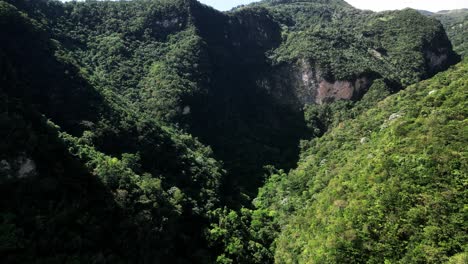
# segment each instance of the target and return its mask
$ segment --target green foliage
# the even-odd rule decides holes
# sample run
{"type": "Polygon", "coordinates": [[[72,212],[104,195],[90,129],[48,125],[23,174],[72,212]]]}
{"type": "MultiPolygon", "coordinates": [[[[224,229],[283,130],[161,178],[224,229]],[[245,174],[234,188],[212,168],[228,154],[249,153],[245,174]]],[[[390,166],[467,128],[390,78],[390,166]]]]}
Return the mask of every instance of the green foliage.
{"type": "MultiPolygon", "coordinates": [[[[284,20],[284,43],[273,53],[273,60],[278,63],[289,62],[302,58],[307,58],[323,69],[325,78],[333,80],[351,80],[374,73],[392,82],[404,87],[428,77],[445,67],[432,61],[431,56],[440,56],[440,51],[437,47],[447,46],[449,42],[441,25],[436,20],[427,18],[413,10],[409,10],[375,13],[355,10],[346,5],[327,5],[329,4],[313,3],[291,4],[270,7],[274,13],[279,13],[283,16],[290,15],[289,19],[284,20]]],[[[456,55],[452,51],[448,56],[449,61],[457,61],[456,55]]]]}
{"type": "Polygon", "coordinates": [[[253,211],[245,208],[243,208],[238,212],[224,208],[219,208],[213,212],[213,216],[219,221],[211,225],[208,238],[211,242],[213,248],[221,248],[223,253],[217,257],[216,263],[270,263],[273,257],[271,249],[264,247],[271,244],[277,231],[274,226],[270,224],[273,218],[272,214],[266,211],[260,210],[253,211]]]}
{"type": "MultiPolygon", "coordinates": [[[[142,112],[105,83],[96,84],[97,79],[85,69],[80,69],[76,58],[60,42],[50,39],[48,28],[0,0],[2,42],[0,46],[1,105],[0,120],[2,140],[0,146],[2,205],[2,231],[1,244],[6,263],[29,263],[33,260],[38,263],[65,262],[106,262],[127,263],[139,258],[144,262],[166,259],[177,252],[177,261],[192,261],[203,262],[209,257],[203,231],[208,225],[209,212],[219,205],[219,183],[224,173],[219,162],[214,159],[210,148],[204,146],[193,137],[142,112]],[[46,121],[42,114],[53,121],[46,121]],[[101,240],[111,240],[107,244],[101,240]]],[[[126,51],[117,34],[105,37],[101,44],[118,59],[126,51]]],[[[104,69],[108,74],[113,69],[104,69]]]]}
{"type": "MultiPolygon", "coordinates": [[[[139,115],[155,119],[169,126],[174,125],[192,134],[213,148],[216,158],[224,161],[228,176],[223,180],[225,200],[230,200],[236,207],[244,192],[252,198],[262,181],[262,165],[271,163],[290,168],[296,161],[299,139],[305,132],[302,115],[297,109],[278,105],[263,89],[257,86],[255,78],[267,67],[265,52],[279,41],[279,28],[264,9],[241,12],[235,15],[222,14],[195,1],[102,1],[70,2],[55,6],[45,5],[49,1],[8,0],[36,19],[48,21],[43,25],[59,45],[59,55],[79,67],[81,73],[95,89],[101,92],[113,107],[118,104],[124,116],[129,115],[126,105],[130,104],[139,115]],[[252,30],[260,31],[250,34],[243,33],[252,30]],[[259,33],[265,29],[267,36],[259,33]],[[278,120],[285,125],[278,127],[278,120]]],[[[92,131],[97,148],[115,156],[125,152],[134,153],[135,149],[117,150],[110,145],[119,133],[121,138],[130,136],[115,125],[118,120],[95,120],[87,118],[95,126],[84,130],[92,131]]],[[[70,134],[80,136],[80,132],[70,134]]]]}
{"type": "Polygon", "coordinates": [[[449,259],[448,264],[459,264],[468,262],[468,255],[465,251],[464,253],[462,253],[455,255],[449,259]]]}
{"type": "MultiPolygon", "coordinates": [[[[442,52],[448,56],[447,61],[433,67],[423,52],[444,49],[448,45],[442,29],[438,23],[410,11],[375,14],[359,11],[342,1],[264,1],[224,15],[194,1],[145,1],[75,1],[62,4],[52,1],[7,0],[41,23],[56,43],[58,57],[78,66],[80,72],[94,88],[104,94],[114,104],[131,104],[134,110],[163,122],[177,125],[213,148],[216,158],[223,160],[228,173],[224,182],[226,198],[237,205],[244,194],[252,197],[262,182],[262,165],[271,164],[287,169],[296,164],[299,141],[309,133],[304,123],[302,110],[276,101],[259,83],[259,77],[269,73],[277,64],[290,63],[304,57],[319,66],[326,79],[354,79],[365,76],[372,80],[381,77],[395,88],[426,78],[456,60],[449,49],[442,52]]],[[[123,132],[115,127],[116,119],[106,123],[91,116],[86,118],[108,133],[94,133],[98,139],[104,140],[116,131],[123,132]]],[[[127,149],[117,151],[103,142],[96,147],[113,155],[136,151],[127,149]]],[[[45,113],[62,126],[51,113],[45,113]]],[[[80,132],[70,134],[81,136],[80,132]]],[[[94,109],[89,113],[101,111],[94,109]]]]}
{"type": "Polygon", "coordinates": [[[392,90],[384,80],[380,79],[374,81],[369,89],[362,99],[356,102],[342,100],[322,105],[306,105],[304,111],[305,120],[308,128],[310,129],[312,137],[320,137],[332,127],[336,127],[340,123],[346,120],[353,119],[363,112],[377,105],[377,103],[391,94],[392,90]]]}
{"type": "Polygon", "coordinates": [[[467,38],[468,32],[468,9],[461,9],[459,10],[447,11],[443,11],[436,13],[431,13],[430,16],[440,20],[444,27],[447,32],[447,34],[451,41],[455,51],[463,57],[467,56],[468,46],[467,38]]]}
{"type": "Polygon", "coordinates": [[[203,43],[201,38],[196,35],[194,28],[189,28],[170,37],[166,45],[171,47],[169,52],[165,54],[164,58],[152,65],[147,76],[143,84],[144,89],[141,95],[145,103],[147,110],[160,118],[160,119],[169,121],[182,120],[184,113],[184,107],[187,107],[189,103],[187,100],[193,96],[203,94],[200,87],[203,80],[201,67],[203,67],[203,43]]]}
{"type": "Polygon", "coordinates": [[[341,121],[322,137],[305,144],[298,167],[287,175],[281,172],[275,173],[261,190],[256,204],[260,210],[274,210],[277,217],[270,223],[280,226],[281,233],[275,241],[275,262],[282,263],[383,263],[443,263],[449,261],[455,262],[463,259],[467,242],[466,209],[467,193],[464,183],[467,177],[466,132],[467,104],[467,61],[446,72],[412,86],[401,92],[386,99],[350,120],[341,121]]]}
{"type": "Polygon", "coordinates": [[[456,60],[440,24],[408,10],[375,14],[356,10],[343,1],[264,1],[226,13],[220,13],[193,0],[75,1],[64,3],[51,0],[0,0],[0,194],[0,251],[5,263],[147,263],[170,261],[176,263],[268,263],[285,261],[361,262],[364,258],[376,263],[384,257],[389,261],[463,261],[465,237],[457,232],[464,218],[455,212],[465,197],[458,191],[459,183],[435,178],[436,192],[428,182],[429,175],[454,175],[461,179],[465,170],[458,139],[463,138],[458,121],[464,119],[462,97],[455,84],[450,84],[462,70],[452,71],[444,84],[452,88],[452,92],[432,84],[439,91],[422,105],[387,100],[385,104],[403,105],[393,116],[398,122],[379,123],[389,110],[377,103],[396,89],[430,76],[456,60]],[[314,63],[327,80],[351,80],[368,76],[374,83],[359,102],[339,101],[325,105],[300,107],[286,103],[272,95],[259,76],[267,76],[280,65],[291,65],[302,58],[314,63]],[[271,174],[251,206],[251,199],[263,182],[266,163],[286,170],[267,168],[271,174]],[[303,152],[298,169],[284,173],[296,164],[300,139],[308,136],[316,139],[302,142],[303,152]],[[374,150],[375,164],[365,163],[363,156],[374,150]],[[393,175],[422,175],[410,180],[393,175]],[[416,150],[429,142],[433,144],[421,153],[416,150]],[[444,105],[452,97],[453,112],[444,105]],[[451,219],[434,220],[436,213],[451,219]],[[377,185],[366,182],[370,174],[377,185]],[[407,210],[401,223],[399,211],[407,210]],[[362,186],[370,188],[356,192],[362,186]]]}

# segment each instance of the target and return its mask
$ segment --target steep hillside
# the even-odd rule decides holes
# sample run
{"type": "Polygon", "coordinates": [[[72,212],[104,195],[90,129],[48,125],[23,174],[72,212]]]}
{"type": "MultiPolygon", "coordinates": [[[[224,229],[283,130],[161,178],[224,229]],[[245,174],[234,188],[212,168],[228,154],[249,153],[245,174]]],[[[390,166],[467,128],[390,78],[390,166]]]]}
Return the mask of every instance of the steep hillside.
{"type": "Polygon", "coordinates": [[[0,144],[1,229],[0,249],[3,263],[12,263],[115,262],[120,263],[137,262],[146,263],[166,259],[176,254],[175,263],[205,262],[209,257],[203,232],[209,221],[209,212],[219,206],[219,183],[224,173],[219,163],[212,158],[211,151],[192,137],[179,130],[162,125],[151,117],[140,113],[130,104],[111,91],[95,89],[82,72],[65,53],[57,41],[49,39],[49,35],[38,22],[29,18],[14,7],[2,1],[0,5],[0,74],[2,82],[0,93],[1,101],[0,128],[2,140],[0,144]]]}
{"type": "Polygon", "coordinates": [[[466,60],[453,68],[430,79],[409,87],[403,91],[386,99],[354,119],[339,123],[322,137],[303,143],[301,158],[297,168],[287,174],[280,170],[271,176],[254,202],[258,209],[252,215],[265,215],[270,222],[259,229],[252,220],[251,232],[255,238],[267,230],[277,230],[278,234],[272,248],[277,263],[384,263],[445,263],[451,258],[456,264],[466,258],[468,235],[466,207],[468,196],[466,185],[467,175],[467,111],[468,63],[466,60]]]}
{"type": "Polygon", "coordinates": [[[431,16],[441,21],[445,28],[448,36],[452,42],[455,51],[459,54],[464,57],[468,54],[468,9],[461,9],[459,10],[442,11],[435,13],[431,14],[431,16]]]}
{"type": "MultiPolygon", "coordinates": [[[[292,259],[309,260],[300,246],[288,244],[290,230],[299,230],[294,224],[299,215],[315,208],[302,178],[294,182],[297,188],[286,197],[284,189],[307,161],[306,154],[323,148],[304,145],[301,158],[299,144],[302,139],[319,138],[332,127],[342,124],[366,111],[387,96],[444,70],[459,61],[441,24],[412,10],[377,13],[359,11],[340,0],[267,0],[223,13],[192,0],[74,1],[65,3],[53,0],[0,0],[0,187],[1,193],[0,230],[0,254],[6,263],[148,263],[161,262],[184,263],[268,263],[273,261],[276,247],[277,261],[292,259]],[[255,202],[257,210],[251,203],[267,174],[280,174],[270,178],[255,202]],[[300,167],[288,176],[274,167],[287,171],[295,166],[300,156],[300,167]],[[295,200],[308,204],[303,211],[295,200]]],[[[460,246],[441,246],[440,259],[460,251],[460,246]]],[[[338,139],[331,142],[338,152],[346,142],[338,139]]],[[[389,142],[372,138],[376,149],[389,142]]],[[[328,140],[332,131],[308,145],[328,140]]],[[[453,79],[463,66],[446,75],[453,79]]],[[[298,237],[297,242],[308,243],[308,238],[298,237]]],[[[305,227],[303,235],[316,235],[305,227]]],[[[371,135],[362,135],[366,144],[371,135]]],[[[407,116],[396,112],[396,119],[407,116]]]]}
{"type": "Polygon", "coordinates": [[[262,182],[263,165],[270,164],[286,169],[292,167],[297,160],[299,140],[311,135],[304,123],[303,105],[332,102],[339,99],[359,100],[377,79],[386,83],[387,90],[394,91],[428,77],[458,61],[440,23],[409,10],[376,14],[357,10],[342,1],[265,1],[235,10],[229,13],[222,13],[191,0],[164,1],[158,0],[72,2],[64,4],[52,1],[7,0],[41,22],[55,40],[60,42],[66,55],[72,58],[89,77],[94,86],[102,90],[110,90],[127,99],[141,111],[169,123],[175,123],[213,148],[215,156],[224,163],[229,175],[224,181],[226,200],[239,200],[238,193],[245,193],[252,197],[262,182]]]}
{"type": "Polygon", "coordinates": [[[163,122],[175,124],[198,137],[201,141],[212,146],[218,159],[223,160],[230,176],[225,179],[225,198],[237,205],[241,191],[253,196],[260,185],[263,165],[273,163],[283,167],[292,167],[298,154],[297,146],[300,138],[307,133],[301,110],[281,105],[256,84],[255,75],[268,67],[264,53],[281,41],[279,29],[266,12],[242,12],[236,17],[226,15],[193,1],[150,1],[69,3],[65,5],[52,1],[9,1],[22,8],[39,21],[46,21],[43,26],[47,28],[52,37],[60,42],[67,56],[79,64],[94,86],[101,90],[111,91],[131,102],[138,110],[154,117],[163,122]],[[261,30],[270,27],[268,35],[261,35],[254,31],[257,26],[261,30]],[[243,33],[252,29],[251,35],[243,33]]]}

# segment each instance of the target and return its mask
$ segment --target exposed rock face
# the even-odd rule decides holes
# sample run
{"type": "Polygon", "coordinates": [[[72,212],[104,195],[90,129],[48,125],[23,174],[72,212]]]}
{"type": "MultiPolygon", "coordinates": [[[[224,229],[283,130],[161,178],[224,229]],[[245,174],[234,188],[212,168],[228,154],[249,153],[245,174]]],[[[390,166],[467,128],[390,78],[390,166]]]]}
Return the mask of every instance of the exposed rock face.
{"type": "Polygon", "coordinates": [[[21,179],[23,178],[27,178],[35,175],[36,173],[36,166],[35,162],[31,159],[26,157],[20,157],[17,161],[19,164],[19,168],[17,172],[17,177],[21,179]]]}
{"type": "Polygon", "coordinates": [[[372,84],[374,76],[362,76],[352,80],[330,80],[325,77],[322,70],[317,66],[305,59],[301,59],[296,64],[286,64],[276,67],[273,72],[269,74],[257,83],[280,101],[286,104],[292,104],[298,107],[301,107],[306,104],[320,104],[332,102],[338,100],[358,100],[364,95],[372,84]]]}
{"type": "Polygon", "coordinates": [[[437,69],[441,65],[446,61],[448,57],[445,53],[439,52],[438,53],[438,54],[431,51],[427,51],[425,54],[428,61],[428,64],[431,70],[437,69]]]}
{"type": "Polygon", "coordinates": [[[36,163],[30,158],[24,154],[21,155],[8,161],[9,160],[0,160],[0,181],[4,180],[19,179],[23,179],[31,177],[34,177],[37,173],[36,167],[36,163]]]}
{"type": "Polygon", "coordinates": [[[323,79],[320,83],[315,100],[315,103],[320,104],[332,101],[339,100],[352,100],[359,99],[368,89],[372,85],[372,80],[365,76],[364,76],[353,81],[341,81],[329,82],[323,79]]]}
{"type": "Polygon", "coordinates": [[[264,9],[259,9],[253,10],[247,9],[236,12],[235,15],[228,16],[210,9],[198,8],[192,9],[195,24],[201,37],[206,41],[208,48],[207,52],[210,53],[212,63],[218,67],[226,67],[226,64],[233,63],[247,67],[253,64],[263,63],[265,59],[265,52],[278,47],[281,43],[281,28],[268,11],[264,9]],[[201,19],[206,17],[211,17],[211,20],[201,19]]]}
{"type": "Polygon", "coordinates": [[[182,114],[185,115],[186,115],[190,114],[191,110],[190,106],[185,106],[183,109],[182,114]]]}
{"type": "Polygon", "coordinates": [[[435,36],[430,43],[426,43],[424,50],[424,54],[426,62],[426,66],[430,76],[440,71],[445,70],[448,66],[453,64],[459,60],[452,51],[452,47],[448,38],[445,32],[441,29],[440,31],[436,32],[435,36]]]}
{"type": "MultiPolygon", "coordinates": [[[[265,89],[276,98],[279,103],[293,105],[299,108],[306,104],[321,104],[328,103],[339,100],[359,100],[368,90],[375,79],[382,78],[383,72],[370,72],[359,75],[351,79],[339,80],[329,74],[311,59],[301,58],[293,63],[284,63],[277,66],[273,66],[271,70],[264,74],[257,83],[261,87],[265,89]]],[[[420,47],[424,60],[424,64],[420,65],[426,69],[420,73],[420,78],[427,78],[439,72],[444,70],[458,61],[459,59],[455,53],[453,53],[451,44],[441,26],[439,31],[435,31],[433,38],[425,43],[420,47]]],[[[387,55],[385,49],[369,49],[369,55],[378,60],[382,61],[387,55]]]]}
{"type": "Polygon", "coordinates": [[[433,13],[425,11],[419,11],[424,15],[435,18],[441,22],[447,32],[447,34],[452,43],[454,51],[463,57],[466,57],[468,49],[468,42],[466,41],[468,34],[468,9],[464,8],[466,9],[440,11],[436,13],[433,13]]]}
{"type": "Polygon", "coordinates": [[[177,28],[182,26],[182,23],[180,22],[178,17],[174,17],[176,18],[161,20],[163,21],[156,21],[155,23],[156,25],[161,27],[165,29],[177,29],[177,28]]]}
{"type": "Polygon", "coordinates": [[[280,28],[278,24],[272,20],[272,18],[266,12],[260,14],[248,12],[239,12],[234,21],[231,21],[231,25],[232,35],[234,39],[238,39],[237,41],[247,47],[255,47],[260,50],[266,50],[279,45],[281,40],[280,33],[280,28]]]}

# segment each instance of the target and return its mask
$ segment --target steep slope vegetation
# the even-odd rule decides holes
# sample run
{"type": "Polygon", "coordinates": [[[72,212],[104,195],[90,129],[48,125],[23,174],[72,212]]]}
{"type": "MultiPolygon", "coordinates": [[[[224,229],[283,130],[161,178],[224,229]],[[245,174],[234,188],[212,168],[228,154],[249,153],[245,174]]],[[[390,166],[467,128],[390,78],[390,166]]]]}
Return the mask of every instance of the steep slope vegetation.
{"type": "Polygon", "coordinates": [[[386,83],[387,90],[394,91],[428,77],[454,63],[457,59],[440,23],[409,10],[376,14],[357,10],[342,1],[265,1],[235,10],[230,13],[221,13],[192,0],[162,1],[137,0],[133,1],[91,1],[62,4],[54,1],[7,0],[37,19],[62,46],[66,56],[73,58],[88,75],[93,85],[125,97],[141,111],[165,122],[175,123],[213,148],[215,156],[224,162],[228,175],[224,182],[226,200],[249,202],[239,197],[239,193],[255,195],[257,187],[261,185],[264,165],[271,164],[286,169],[292,167],[297,160],[299,140],[311,135],[304,123],[303,108],[306,104],[326,103],[341,99],[359,100],[377,78],[386,83]]]}
{"type": "Polygon", "coordinates": [[[464,57],[467,55],[468,49],[468,9],[462,9],[458,10],[442,11],[430,14],[430,16],[440,20],[447,32],[447,34],[451,41],[454,47],[454,51],[464,57]]]}
{"type": "Polygon", "coordinates": [[[176,123],[214,148],[216,157],[224,161],[230,175],[225,181],[225,196],[228,201],[232,193],[235,205],[239,202],[239,187],[243,188],[242,192],[254,195],[257,187],[261,184],[262,165],[272,163],[285,167],[291,167],[296,159],[298,141],[306,132],[301,111],[280,104],[263,90],[257,87],[254,78],[258,72],[267,67],[265,52],[280,41],[280,34],[276,24],[263,12],[244,12],[239,18],[226,15],[193,1],[150,1],[69,3],[65,5],[51,1],[32,1],[10,0],[17,6],[21,7],[39,20],[48,22],[43,25],[62,45],[68,56],[77,62],[89,77],[94,86],[101,90],[111,91],[128,99],[142,112],[168,123],[176,123]],[[246,36],[244,32],[256,28],[258,23],[259,30],[271,26],[271,35],[259,37],[256,31],[246,36]]]}
{"type": "MultiPolygon", "coordinates": [[[[292,62],[302,59],[302,63],[309,64],[313,72],[308,74],[310,79],[317,78],[310,88],[315,88],[321,96],[327,95],[332,99],[351,99],[337,96],[322,88],[330,84],[321,82],[326,81],[333,84],[333,81],[351,81],[351,88],[356,89],[354,96],[359,97],[363,95],[371,82],[373,78],[382,78],[401,87],[428,77],[442,69],[455,60],[456,56],[450,50],[450,45],[442,27],[436,20],[428,20],[413,10],[406,10],[376,13],[357,10],[348,5],[343,1],[272,1],[265,1],[255,5],[263,6],[277,16],[282,25],[285,40],[275,52],[273,57],[276,63],[292,62]],[[361,78],[365,77],[367,82],[361,79],[361,83],[352,83],[361,78]]],[[[321,102],[327,98],[317,97],[314,101],[321,102]]]]}
{"type": "Polygon", "coordinates": [[[320,138],[304,143],[298,168],[287,174],[281,171],[272,175],[255,200],[258,214],[263,211],[265,215],[273,216],[270,228],[276,227],[279,235],[275,242],[275,262],[280,263],[383,263],[445,263],[452,255],[456,259],[466,259],[467,232],[466,205],[468,194],[466,186],[467,174],[467,110],[468,64],[466,60],[447,72],[439,74],[433,78],[409,87],[405,90],[384,100],[354,119],[340,123],[320,138]]]}
{"type": "Polygon", "coordinates": [[[96,262],[145,263],[166,259],[177,254],[173,261],[181,263],[206,261],[210,254],[206,252],[203,231],[209,220],[208,212],[218,206],[219,199],[218,188],[223,172],[219,163],[212,158],[210,149],[201,145],[198,141],[178,130],[162,125],[150,117],[139,113],[126,101],[108,90],[96,90],[66,55],[58,42],[51,39],[38,22],[29,18],[14,7],[2,1],[0,5],[0,34],[3,41],[0,45],[1,107],[1,121],[0,168],[2,196],[1,217],[2,224],[1,253],[6,263],[96,262]]]}
{"type": "Polygon", "coordinates": [[[2,191],[0,253],[7,263],[23,262],[150,263],[169,260],[173,263],[210,263],[214,261],[230,263],[267,263],[272,261],[278,228],[284,226],[286,215],[270,209],[270,203],[261,204],[262,198],[272,185],[268,184],[257,199],[259,210],[246,209],[262,183],[265,171],[277,171],[270,164],[283,169],[294,168],[298,157],[300,139],[320,136],[335,124],[359,114],[389,94],[445,69],[458,60],[440,24],[411,10],[375,14],[356,10],[342,1],[265,1],[224,14],[192,0],[78,1],[66,3],[52,0],[0,0],[0,126],[0,187],[2,191]]]}

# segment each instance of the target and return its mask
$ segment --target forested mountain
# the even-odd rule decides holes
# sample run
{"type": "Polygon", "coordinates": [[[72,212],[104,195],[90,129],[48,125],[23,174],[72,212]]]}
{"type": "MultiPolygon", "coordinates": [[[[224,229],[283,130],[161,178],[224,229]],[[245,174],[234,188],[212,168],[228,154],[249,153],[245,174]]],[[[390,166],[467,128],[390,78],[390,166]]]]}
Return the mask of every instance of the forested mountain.
{"type": "MultiPolygon", "coordinates": [[[[466,178],[465,134],[466,61],[428,81],[419,82],[449,68],[460,60],[439,21],[411,9],[378,13],[357,10],[342,0],[267,0],[222,13],[193,0],[154,0],[61,2],[53,0],[0,0],[0,181],[1,199],[0,224],[0,255],[3,263],[269,263],[356,263],[367,262],[438,263],[468,249],[462,207],[468,201],[462,185],[466,178]],[[439,239],[424,233],[433,230],[436,213],[447,217],[439,227],[447,231],[439,239]],[[416,220],[406,214],[414,208],[424,210],[425,216],[415,211],[416,220]],[[395,196],[401,190],[408,191],[406,200],[395,196]],[[391,227],[380,226],[391,217],[391,227]],[[382,122],[388,113],[393,120],[382,122]],[[443,199],[451,202],[442,206],[443,199]]],[[[463,55],[463,31],[449,31],[458,53],[463,55]]]]}
{"type": "Polygon", "coordinates": [[[141,113],[127,101],[116,95],[112,90],[95,86],[84,70],[77,67],[58,41],[50,39],[50,35],[39,22],[31,19],[10,4],[0,1],[1,67],[2,90],[1,95],[1,152],[2,233],[1,246],[4,263],[32,262],[47,263],[80,261],[85,263],[100,262],[136,262],[149,263],[159,259],[166,259],[177,253],[176,262],[202,261],[208,253],[203,253],[203,227],[207,224],[210,212],[219,206],[219,182],[224,173],[220,163],[213,159],[211,151],[191,136],[177,129],[166,126],[151,116],[141,113]]]}
{"type": "Polygon", "coordinates": [[[466,202],[468,198],[466,183],[468,168],[466,146],[468,139],[467,134],[468,64],[466,60],[457,66],[426,81],[421,82],[385,99],[356,117],[337,122],[335,126],[321,138],[303,142],[300,161],[297,168],[287,173],[280,170],[271,176],[254,202],[258,209],[254,214],[265,214],[273,216],[270,224],[264,224],[264,229],[276,230],[279,234],[274,247],[276,263],[465,263],[468,257],[467,252],[468,227],[466,219],[466,202]]]}
{"type": "Polygon", "coordinates": [[[468,52],[468,9],[461,9],[457,10],[447,10],[429,14],[430,16],[435,18],[441,21],[444,26],[456,52],[462,56],[466,56],[468,52]]]}

